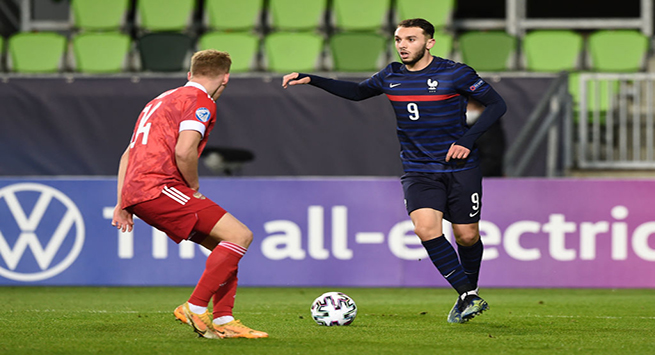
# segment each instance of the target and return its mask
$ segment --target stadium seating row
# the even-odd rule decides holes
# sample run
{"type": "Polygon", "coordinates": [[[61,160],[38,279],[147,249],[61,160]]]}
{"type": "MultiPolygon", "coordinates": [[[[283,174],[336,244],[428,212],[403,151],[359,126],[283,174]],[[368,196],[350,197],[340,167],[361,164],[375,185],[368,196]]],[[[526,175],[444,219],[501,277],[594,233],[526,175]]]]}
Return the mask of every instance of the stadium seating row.
{"type": "MultiPolygon", "coordinates": [[[[390,20],[394,23],[399,19],[418,17],[423,17],[430,21],[438,28],[449,26],[455,7],[455,0],[331,0],[238,0],[204,0],[201,11],[205,30],[214,31],[254,31],[266,28],[278,31],[307,31],[330,27],[340,30],[351,31],[374,31],[393,27],[390,20]]],[[[186,31],[192,27],[196,0],[132,0],[137,2],[134,21],[140,30],[153,32],[162,31],[186,31]]],[[[80,30],[105,31],[116,31],[122,29],[130,12],[130,0],[76,0],[71,3],[72,9],[72,28],[80,30]]]]}
{"type": "MultiPolygon", "coordinates": [[[[64,35],[53,32],[42,32],[36,33],[24,32],[12,36],[7,42],[6,66],[10,72],[25,73],[54,73],[67,71],[98,74],[132,71],[177,72],[186,70],[191,53],[196,49],[214,48],[227,51],[231,54],[233,61],[232,72],[247,72],[262,68],[267,71],[280,72],[295,70],[310,71],[323,69],[324,37],[312,32],[278,32],[270,34],[262,40],[254,33],[241,33],[209,32],[200,37],[196,44],[190,36],[180,32],[158,32],[145,34],[134,41],[128,36],[119,32],[86,32],[74,35],[69,42],[64,35]],[[259,64],[261,55],[263,64],[259,64]]],[[[343,33],[334,35],[328,41],[336,69],[342,71],[374,71],[383,64],[386,54],[387,38],[374,33],[343,33]]]]}
{"type": "MultiPolygon", "coordinates": [[[[389,32],[390,22],[397,18],[426,17],[438,28],[443,28],[450,23],[455,5],[455,0],[273,0],[131,0],[76,0],[71,2],[70,30],[63,33],[70,41],[53,33],[28,34],[23,32],[8,40],[5,65],[0,70],[14,72],[56,72],[67,71],[91,73],[108,73],[126,71],[181,71],[186,65],[185,60],[192,49],[219,48],[230,52],[234,60],[233,72],[240,72],[257,70],[286,71],[289,67],[304,70],[374,71],[388,58],[387,40],[383,35],[389,32]],[[324,56],[324,47],[333,51],[324,56]],[[38,54],[44,51],[50,52],[46,57],[38,54]],[[289,41],[296,41],[290,51],[289,41]],[[355,52],[348,52],[347,48],[356,48],[355,52]]],[[[441,44],[444,48],[451,46],[452,39],[446,38],[450,42],[441,44]]]]}
{"type": "MultiPolygon", "coordinates": [[[[89,32],[73,34],[71,39],[54,32],[20,33],[8,38],[6,48],[6,69],[11,72],[34,73],[50,73],[66,71],[90,73],[114,73],[128,71],[172,72],[185,70],[189,56],[193,50],[212,48],[229,51],[233,58],[233,72],[268,71],[272,72],[307,71],[374,72],[397,58],[389,37],[373,32],[339,32],[328,37],[314,32],[273,32],[265,36],[250,32],[208,32],[200,36],[197,41],[183,32],[155,32],[143,34],[135,40],[121,32],[89,32]]],[[[437,33],[432,54],[464,62],[481,72],[505,71],[517,69],[538,72],[576,71],[582,69],[605,72],[635,72],[643,69],[649,46],[648,38],[634,30],[602,30],[590,34],[586,40],[577,32],[565,30],[544,30],[528,33],[522,41],[520,55],[516,55],[519,42],[515,38],[501,31],[464,33],[456,39],[445,33],[437,33]]],[[[0,39],[0,55],[4,47],[0,39]]]]}

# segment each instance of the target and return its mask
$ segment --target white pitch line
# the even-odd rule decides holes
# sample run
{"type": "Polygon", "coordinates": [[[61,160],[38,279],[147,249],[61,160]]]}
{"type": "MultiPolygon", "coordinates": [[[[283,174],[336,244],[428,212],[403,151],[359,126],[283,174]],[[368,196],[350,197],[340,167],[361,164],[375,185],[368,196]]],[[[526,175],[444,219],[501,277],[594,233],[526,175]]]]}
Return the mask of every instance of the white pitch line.
{"type": "Polygon", "coordinates": [[[636,316],[632,317],[620,316],[591,316],[569,315],[537,315],[527,314],[525,315],[511,315],[513,316],[527,318],[533,317],[534,318],[582,318],[605,319],[651,319],[655,320],[655,317],[636,316]]]}
{"type": "MultiPolygon", "coordinates": [[[[150,311],[146,312],[140,311],[118,311],[96,310],[75,310],[37,309],[32,309],[24,310],[10,310],[6,313],[30,312],[39,313],[55,313],[59,312],[72,313],[87,313],[94,314],[98,313],[103,314],[152,314],[173,313],[168,311],[150,311]]],[[[568,319],[575,318],[611,319],[642,319],[655,320],[655,316],[650,317],[642,316],[634,316],[630,317],[624,316],[598,316],[564,315],[545,315],[523,314],[516,315],[512,313],[511,317],[532,318],[564,318],[568,319]]],[[[243,312],[241,313],[256,314],[263,314],[260,312],[243,312]]]]}
{"type": "Polygon", "coordinates": [[[167,313],[171,313],[173,312],[161,311],[146,311],[148,312],[140,311],[118,311],[96,310],[67,310],[45,309],[32,309],[24,310],[9,310],[8,313],[30,312],[39,313],[55,313],[59,312],[72,313],[89,313],[93,314],[97,313],[106,314],[142,314],[146,313],[150,314],[167,313]]]}

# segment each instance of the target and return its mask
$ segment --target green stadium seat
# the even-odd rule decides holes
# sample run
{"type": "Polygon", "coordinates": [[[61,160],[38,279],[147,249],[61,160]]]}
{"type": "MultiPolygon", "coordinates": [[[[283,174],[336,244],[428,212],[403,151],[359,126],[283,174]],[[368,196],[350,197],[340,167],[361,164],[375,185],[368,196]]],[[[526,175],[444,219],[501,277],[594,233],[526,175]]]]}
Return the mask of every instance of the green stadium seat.
{"type": "MultiPolygon", "coordinates": [[[[644,66],[645,59],[648,49],[648,38],[639,32],[631,30],[603,30],[592,33],[588,38],[587,46],[591,70],[598,72],[639,72],[644,66]]],[[[604,125],[610,105],[610,100],[614,99],[619,93],[620,84],[618,80],[605,80],[589,81],[587,87],[588,121],[593,121],[593,112],[597,109],[600,113],[600,123],[604,125]]],[[[580,89],[580,81],[577,73],[569,74],[569,91],[573,97],[575,105],[576,119],[579,115],[580,89]]]]}
{"type": "Polygon", "coordinates": [[[82,30],[97,31],[117,31],[124,25],[129,5],[129,0],[73,0],[71,5],[74,27],[82,30]]]}
{"type": "Polygon", "coordinates": [[[390,0],[360,0],[356,1],[348,0],[333,0],[333,5],[332,12],[334,21],[334,25],[337,29],[345,31],[377,31],[382,29],[388,27],[388,14],[390,7],[390,0]]]}
{"type": "Polygon", "coordinates": [[[205,26],[210,30],[233,31],[249,31],[254,30],[260,26],[260,17],[264,7],[264,0],[241,0],[237,1],[231,0],[205,0],[204,16],[205,26]]]}
{"type": "Polygon", "coordinates": [[[328,0],[303,0],[300,2],[297,0],[269,0],[269,5],[270,25],[274,30],[283,31],[307,31],[320,29],[324,23],[324,17],[328,0]]]}
{"type": "Polygon", "coordinates": [[[41,32],[37,33],[25,32],[21,32],[9,38],[8,43],[8,69],[14,72],[25,73],[55,73],[64,69],[64,56],[66,48],[66,38],[58,33],[50,32],[41,32]]]}
{"type": "Polygon", "coordinates": [[[450,26],[456,6],[455,0],[396,0],[396,18],[397,22],[407,19],[414,18],[423,18],[432,23],[436,30],[439,30],[450,26]]]}
{"type": "Polygon", "coordinates": [[[156,72],[174,72],[187,71],[190,63],[189,60],[192,53],[192,39],[183,33],[167,32],[150,33],[143,36],[138,39],[138,48],[141,61],[142,70],[156,72]]]}
{"type": "Polygon", "coordinates": [[[323,46],[323,37],[314,33],[308,32],[278,32],[267,35],[264,39],[264,55],[265,69],[271,71],[281,73],[294,72],[292,71],[309,72],[322,68],[321,57],[323,46]]]}
{"type": "Polygon", "coordinates": [[[583,40],[581,35],[573,31],[567,30],[537,30],[526,35],[523,40],[523,44],[526,70],[537,72],[555,72],[576,70],[579,66],[579,62],[583,47],[583,40]]]}
{"type": "Polygon", "coordinates": [[[5,56],[4,37],[0,36],[0,72],[6,71],[5,70],[5,56]]]}
{"type": "Polygon", "coordinates": [[[195,0],[137,0],[137,23],[142,30],[150,32],[167,31],[185,31],[192,23],[195,0]]]}
{"type": "Polygon", "coordinates": [[[512,68],[512,56],[515,52],[516,44],[515,38],[503,31],[496,31],[482,32],[476,31],[462,34],[458,39],[459,51],[461,54],[461,61],[472,67],[477,71],[505,71],[512,68]]]}
{"type": "Polygon", "coordinates": [[[232,33],[218,32],[209,32],[200,37],[198,44],[198,50],[215,49],[228,52],[232,58],[231,72],[247,72],[257,68],[256,62],[259,45],[259,38],[253,34],[245,32],[236,32],[232,33]]]}
{"type": "Polygon", "coordinates": [[[644,62],[648,49],[648,37],[637,31],[631,30],[604,30],[592,33],[588,38],[588,52],[591,62],[590,69],[602,72],[639,72],[644,66],[644,62]]]}
{"type": "MultiPolygon", "coordinates": [[[[593,117],[593,113],[597,110],[600,114],[600,123],[604,124],[606,119],[607,111],[609,110],[611,100],[619,94],[620,85],[618,80],[604,80],[588,81],[587,86],[587,111],[588,121],[592,123],[593,117]]],[[[569,91],[573,99],[574,107],[574,121],[577,122],[580,115],[579,107],[581,94],[580,89],[580,80],[579,76],[581,72],[569,73],[569,81],[568,85],[569,91]]]]}
{"type": "Polygon", "coordinates": [[[432,55],[434,55],[443,58],[451,58],[451,54],[453,49],[453,38],[450,34],[442,32],[435,32],[434,36],[435,44],[430,51],[432,55]]]}
{"type": "Polygon", "coordinates": [[[384,36],[374,33],[353,32],[355,33],[340,33],[332,35],[329,40],[329,46],[331,54],[333,70],[343,72],[372,72],[377,71],[386,65],[386,56],[387,40],[384,36]]]}
{"type": "Polygon", "coordinates": [[[131,41],[129,36],[118,32],[85,32],[75,36],[72,40],[72,70],[85,73],[118,73],[126,70],[128,66],[131,41]]]}

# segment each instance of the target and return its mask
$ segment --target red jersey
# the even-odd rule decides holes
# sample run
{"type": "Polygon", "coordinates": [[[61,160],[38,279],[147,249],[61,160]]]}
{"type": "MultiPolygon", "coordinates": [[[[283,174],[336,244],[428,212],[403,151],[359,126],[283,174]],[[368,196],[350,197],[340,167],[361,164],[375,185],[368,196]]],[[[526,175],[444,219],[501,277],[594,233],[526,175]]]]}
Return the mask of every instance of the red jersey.
{"type": "Polygon", "coordinates": [[[203,86],[194,82],[188,82],[185,86],[164,92],[146,105],[138,119],[130,143],[129,158],[123,187],[121,193],[122,209],[138,203],[155,199],[161,194],[164,187],[182,184],[188,186],[177,167],[175,156],[175,148],[179,133],[184,130],[194,130],[199,132],[202,136],[198,151],[199,157],[206,144],[209,134],[215,123],[216,106],[214,101],[208,94],[203,86]]]}

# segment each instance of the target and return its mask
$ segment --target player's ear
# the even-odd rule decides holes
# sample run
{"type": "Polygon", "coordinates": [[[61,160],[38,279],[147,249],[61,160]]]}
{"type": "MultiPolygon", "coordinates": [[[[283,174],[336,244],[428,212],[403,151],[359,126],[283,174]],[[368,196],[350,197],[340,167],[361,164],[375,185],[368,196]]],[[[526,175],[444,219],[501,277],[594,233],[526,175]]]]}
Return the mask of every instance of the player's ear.
{"type": "Polygon", "coordinates": [[[435,39],[431,38],[430,38],[427,40],[426,47],[428,50],[432,48],[435,44],[436,43],[435,39]]]}
{"type": "Polygon", "coordinates": [[[223,85],[226,85],[228,83],[229,79],[230,73],[226,73],[223,80],[223,85]]]}
{"type": "Polygon", "coordinates": [[[189,80],[191,80],[192,76],[190,70],[187,74],[188,81],[189,80]]]}

